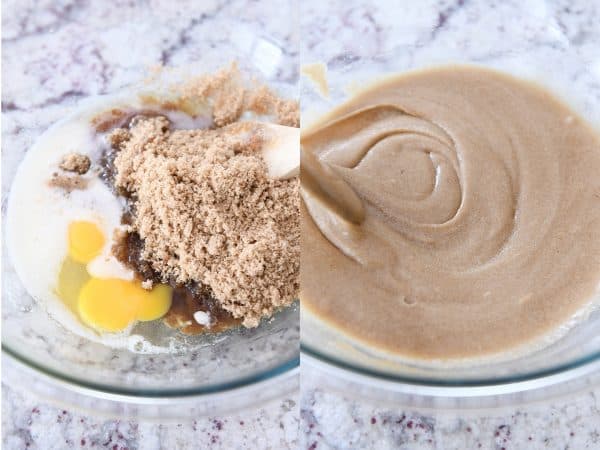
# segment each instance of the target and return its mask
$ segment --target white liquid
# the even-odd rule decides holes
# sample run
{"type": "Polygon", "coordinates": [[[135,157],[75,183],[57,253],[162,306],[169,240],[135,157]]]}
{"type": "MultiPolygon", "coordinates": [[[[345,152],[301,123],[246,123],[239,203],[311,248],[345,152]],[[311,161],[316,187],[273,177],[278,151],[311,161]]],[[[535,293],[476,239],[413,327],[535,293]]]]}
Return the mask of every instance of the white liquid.
{"type": "MultiPolygon", "coordinates": [[[[18,276],[30,295],[45,307],[50,316],[75,334],[114,347],[124,347],[136,352],[153,353],[175,350],[175,346],[157,347],[138,335],[130,335],[130,330],[115,334],[99,334],[83,325],[55,293],[60,269],[68,250],[67,235],[69,223],[79,220],[90,221],[98,225],[104,235],[106,242],[101,254],[89,263],[87,267],[91,275],[104,278],[111,277],[133,280],[133,272],[121,264],[111,253],[114,232],[121,227],[120,221],[124,205],[98,177],[94,171],[106,145],[102,136],[97,135],[90,121],[98,114],[115,108],[130,111],[151,109],[143,105],[137,96],[117,96],[87,100],[78,112],[54,125],[42,135],[28,152],[18,168],[10,193],[6,223],[8,251],[18,276]],[[89,156],[92,163],[90,171],[83,176],[88,182],[87,189],[74,190],[68,195],[64,190],[49,186],[53,173],[60,172],[59,165],[63,157],[72,151],[89,156]]],[[[180,112],[165,112],[176,128],[196,128],[210,126],[211,120],[206,117],[192,118],[180,112]]]]}

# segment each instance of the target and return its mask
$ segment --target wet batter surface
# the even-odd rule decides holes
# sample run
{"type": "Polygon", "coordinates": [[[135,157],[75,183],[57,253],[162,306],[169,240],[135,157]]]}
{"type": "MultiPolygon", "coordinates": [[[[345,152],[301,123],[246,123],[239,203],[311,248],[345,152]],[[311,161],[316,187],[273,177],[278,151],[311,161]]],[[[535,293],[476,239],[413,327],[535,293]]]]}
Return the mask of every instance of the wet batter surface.
{"type": "Polygon", "coordinates": [[[450,66],[407,74],[379,83],[343,105],[304,133],[301,150],[313,152],[354,189],[363,202],[367,218],[355,225],[334,214],[324,218],[309,195],[302,207],[301,299],[303,307],[362,341],[404,356],[428,359],[470,357],[505,351],[538,338],[563,324],[596,297],[600,274],[600,138],[585,121],[541,87],[497,72],[474,67],[450,66]]]}

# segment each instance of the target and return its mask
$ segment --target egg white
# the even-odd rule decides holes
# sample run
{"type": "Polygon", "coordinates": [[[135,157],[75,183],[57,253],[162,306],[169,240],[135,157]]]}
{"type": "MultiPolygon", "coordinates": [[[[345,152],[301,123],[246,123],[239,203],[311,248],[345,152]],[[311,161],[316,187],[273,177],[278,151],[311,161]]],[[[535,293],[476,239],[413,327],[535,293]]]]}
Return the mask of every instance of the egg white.
{"type": "MultiPolygon", "coordinates": [[[[96,133],[91,124],[91,119],[100,113],[116,108],[127,110],[149,109],[140,102],[139,96],[114,96],[109,98],[97,98],[86,101],[75,114],[55,124],[41,136],[27,153],[16,173],[9,197],[6,222],[7,248],[16,272],[29,294],[45,308],[51,317],[76,334],[115,347],[127,347],[138,352],[164,352],[170,349],[152,345],[140,336],[128,336],[128,329],[122,333],[100,334],[82,324],[56,294],[59,273],[63,262],[68,252],[68,227],[71,222],[82,220],[93,222],[99,227],[105,238],[105,244],[100,255],[88,263],[87,269],[91,276],[102,278],[119,278],[132,281],[134,273],[118,261],[111,253],[115,231],[121,229],[121,216],[124,209],[124,201],[115,196],[109,187],[102,182],[94,171],[106,145],[103,138],[96,133]],[[55,172],[60,172],[59,165],[62,158],[71,151],[87,155],[92,160],[92,169],[83,176],[89,184],[82,190],[74,190],[68,195],[64,190],[50,186],[49,181],[55,172]]],[[[207,118],[193,120],[178,113],[173,118],[176,123],[189,128],[206,125],[207,118]]]]}

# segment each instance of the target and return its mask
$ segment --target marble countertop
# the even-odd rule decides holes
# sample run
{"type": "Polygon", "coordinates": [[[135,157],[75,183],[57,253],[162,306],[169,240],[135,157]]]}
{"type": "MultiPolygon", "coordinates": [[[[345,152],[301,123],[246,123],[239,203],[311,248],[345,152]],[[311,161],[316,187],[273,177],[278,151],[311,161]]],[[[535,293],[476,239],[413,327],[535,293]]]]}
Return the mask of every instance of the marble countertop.
{"type": "MultiPolygon", "coordinates": [[[[80,99],[99,94],[109,93],[144,79],[152,67],[159,65],[199,67],[206,71],[235,59],[240,55],[259,58],[266,54],[272,57],[263,67],[266,77],[293,84],[297,78],[297,31],[290,23],[289,2],[253,2],[249,0],[172,1],[166,0],[129,1],[125,0],[98,1],[78,0],[7,0],[2,3],[2,63],[3,207],[15,165],[34,141],[46,128],[69,112],[80,99]],[[238,37],[232,40],[222,29],[234,29],[238,37]],[[253,41],[257,36],[267,36],[266,40],[253,41]]],[[[163,424],[140,421],[108,420],[83,414],[75,408],[67,410],[54,406],[27,392],[27,386],[2,385],[2,449],[50,449],[95,448],[119,449],[264,448],[283,449],[296,447],[298,434],[297,396],[277,399],[258,409],[244,411],[225,417],[193,417],[181,423],[163,424]]]]}
{"type": "Polygon", "coordinates": [[[600,372],[532,390],[484,397],[435,400],[407,392],[403,394],[378,387],[359,386],[339,373],[302,360],[302,385],[300,403],[300,449],[424,449],[431,450],[454,449],[488,449],[492,450],[527,449],[594,449],[600,447],[600,372]]]}
{"type": "MultiPolygon", "coordinates": [[[[266,28],[273,41],[283,44],[276,56],[290,62],[325,62],[333,76],[340,67],[339,76],[329,101],[306,96],[323,109],[339,99],[350,74],[341,67],[368,58],[370,68],[364,75],[403,69],[453,58],[510,66],[534,53],[549,58],[565,57],[564,78],[575,79],[576,92],[584,92],[579,105],[594,118],[600,101],[598,82],[600,70],[600,11],[588,8],[585,0],[528,1],[428,0],[420,2],[419,8],[397,8],[397,2],[331,1],[301,1],[299,28],[296,24],[297,16],[279,2],[242,0],[172,1],[5,0],[2,5],[3,75],[2,109],[3,157],[3,194],[12,181],[12,173],[4,168],[13,166],[40,133],[66,113],[80,98],[113,91],[140,80],[149,68],[157,64],[181,65],[202,60],[220,61],[240,51],[236,43],[222,34],[223,21],[236,25],[236,33],[266,28]],[[580,60],[587,62],[586,71],[575,63],[580,60]],[[475,28],[480,39],[471,39],[475,28]]],[[[443,449],[600,448],[600,391],[596,388],[564,400],[484,414],[425,413],[356,400],[324,389],[317,384],[303,384],[300,397],[282,398],[256,410],[224,417],[192,418],[185,423],[165,424],[111,420],[83,415],[76,410],[62,410],[37,398],[20,386],[2,386],[2,444],[5,449],[43,449],[104,448],[112,449],[267,448],[342,449],[370,448],[443,449]]],[[[280,80],[293,81],[298,75],[293,63],[268,70],[280,80]]],[[[311,100],[302,105],[311,109],[311,100]]]]}
{"type": "Polygon", "coordinates": [[[429,449],[433,450],[450,449],[600,449],[600,387],[576,395],[566,400],[556,400],[494,411],[461,413],[456,411],[433,413],[398,407],[381,407],[377,403],[354,399],[337,392],[325,391],[316,384],[308,386],[304,382],[300,404],[301,426],[301,449],[429,449]]]}
{"type": "Polygon", "coordinates": [[[179,423],[160,423],[147,421],[109,420],[82,414],[75,409],[62,409],[42,401],[22,390],[2,385],[2,448],[8,450],[32,449],[36,450],[93,449],[128,450],[191,449],[296,449],[298,441],[298,415],[297,396],[281,399],[267,404],[263,407],[226,416],[193,418],[179,423]]]}

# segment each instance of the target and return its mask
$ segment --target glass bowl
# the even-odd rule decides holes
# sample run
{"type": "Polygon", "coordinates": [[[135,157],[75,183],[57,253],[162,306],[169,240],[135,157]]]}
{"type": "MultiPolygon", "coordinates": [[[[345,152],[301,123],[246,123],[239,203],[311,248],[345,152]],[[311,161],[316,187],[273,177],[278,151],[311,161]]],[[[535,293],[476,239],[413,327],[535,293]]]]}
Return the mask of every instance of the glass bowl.
{"type": "MultiPolygon", "coordinates": [[[[330,95],[324,97],[309,77],[301,78],[302,118],[304,127],[372,82],[391,74],[445,64],[472,64],[497,69],[544,85],[570,105],[592,124],[600,129],[600,31],[585,17],[599,17],[600,7],[588,2],[571,2],[569,7],[563,8],[555,2],[533,1],[516,4],[504,2],[492,5],[488,2],[473,2],[449,8],[439,2],[425,1],[417,8],[369,8],[360,2],[351,2],[335,13],[362,33],[358,40],[354,34],[306,24],[302,27],[311,31],[303,41],[303,62],[325,64],[330,95]]],[[[334,375],[349,378],[355,382],[395,390],[410,384],[409,392],[435,395],[464,396],[532,389],[528,381],[545,380],[542,384],[559,382],[598,367],[600,356],[600,310],[591,306],[582,316],[566,325],[557,339],[543,339],[531,350],[504,357],[466,364],[432,364],[407,360],[369,348],[331,325],[325,323],[307,308],[301,310],[301,346],[303,362],[334,375]]],[[[333,13],[324,3],[310,12],[323,17],[333,13]]],[[[598,305],[600,298],[598,294],[591,302],[598,305]]]]}
{"type": "MultiPolygon", "coordinates": [[[[215,335],[179,337],[178,348],[175,352],[150,354],[122,348],[114,348],[75,334],[50,317],[43,304],[30,296],[16,272],[7,249],[7,233],[3,232],[2,269],[2,344],[5,381],[36,392],[49,399],[100,412],[138,417],[173,418],[189,418],[191,414],[212,414],[258,405],[263,402],[296,391],[298,384],[299,347],[299,303],[281,311],[255,329],[239,328],[215,335]]],[[[172,81],[187,74],[208,73],[236,60],[242,73],[258,78],[287,98],[297,98],[297,61],[294,55],[287,54],[281,42],[256,27],[223,20],[223,26],[236,29],[226,47],[204,54],[201,60],[164,73],[165,81],[172,81]]],[[[10,213],[9,185],[27,150],[16,148],[3,151],[3,222],[10,213]]],[[[150,91],[149,85],[141,80],[139,84],[125,88],[123,92],[150,91]]],[[[93,103],[97,99],[87,99],[83,102],[93,103]]]]}

